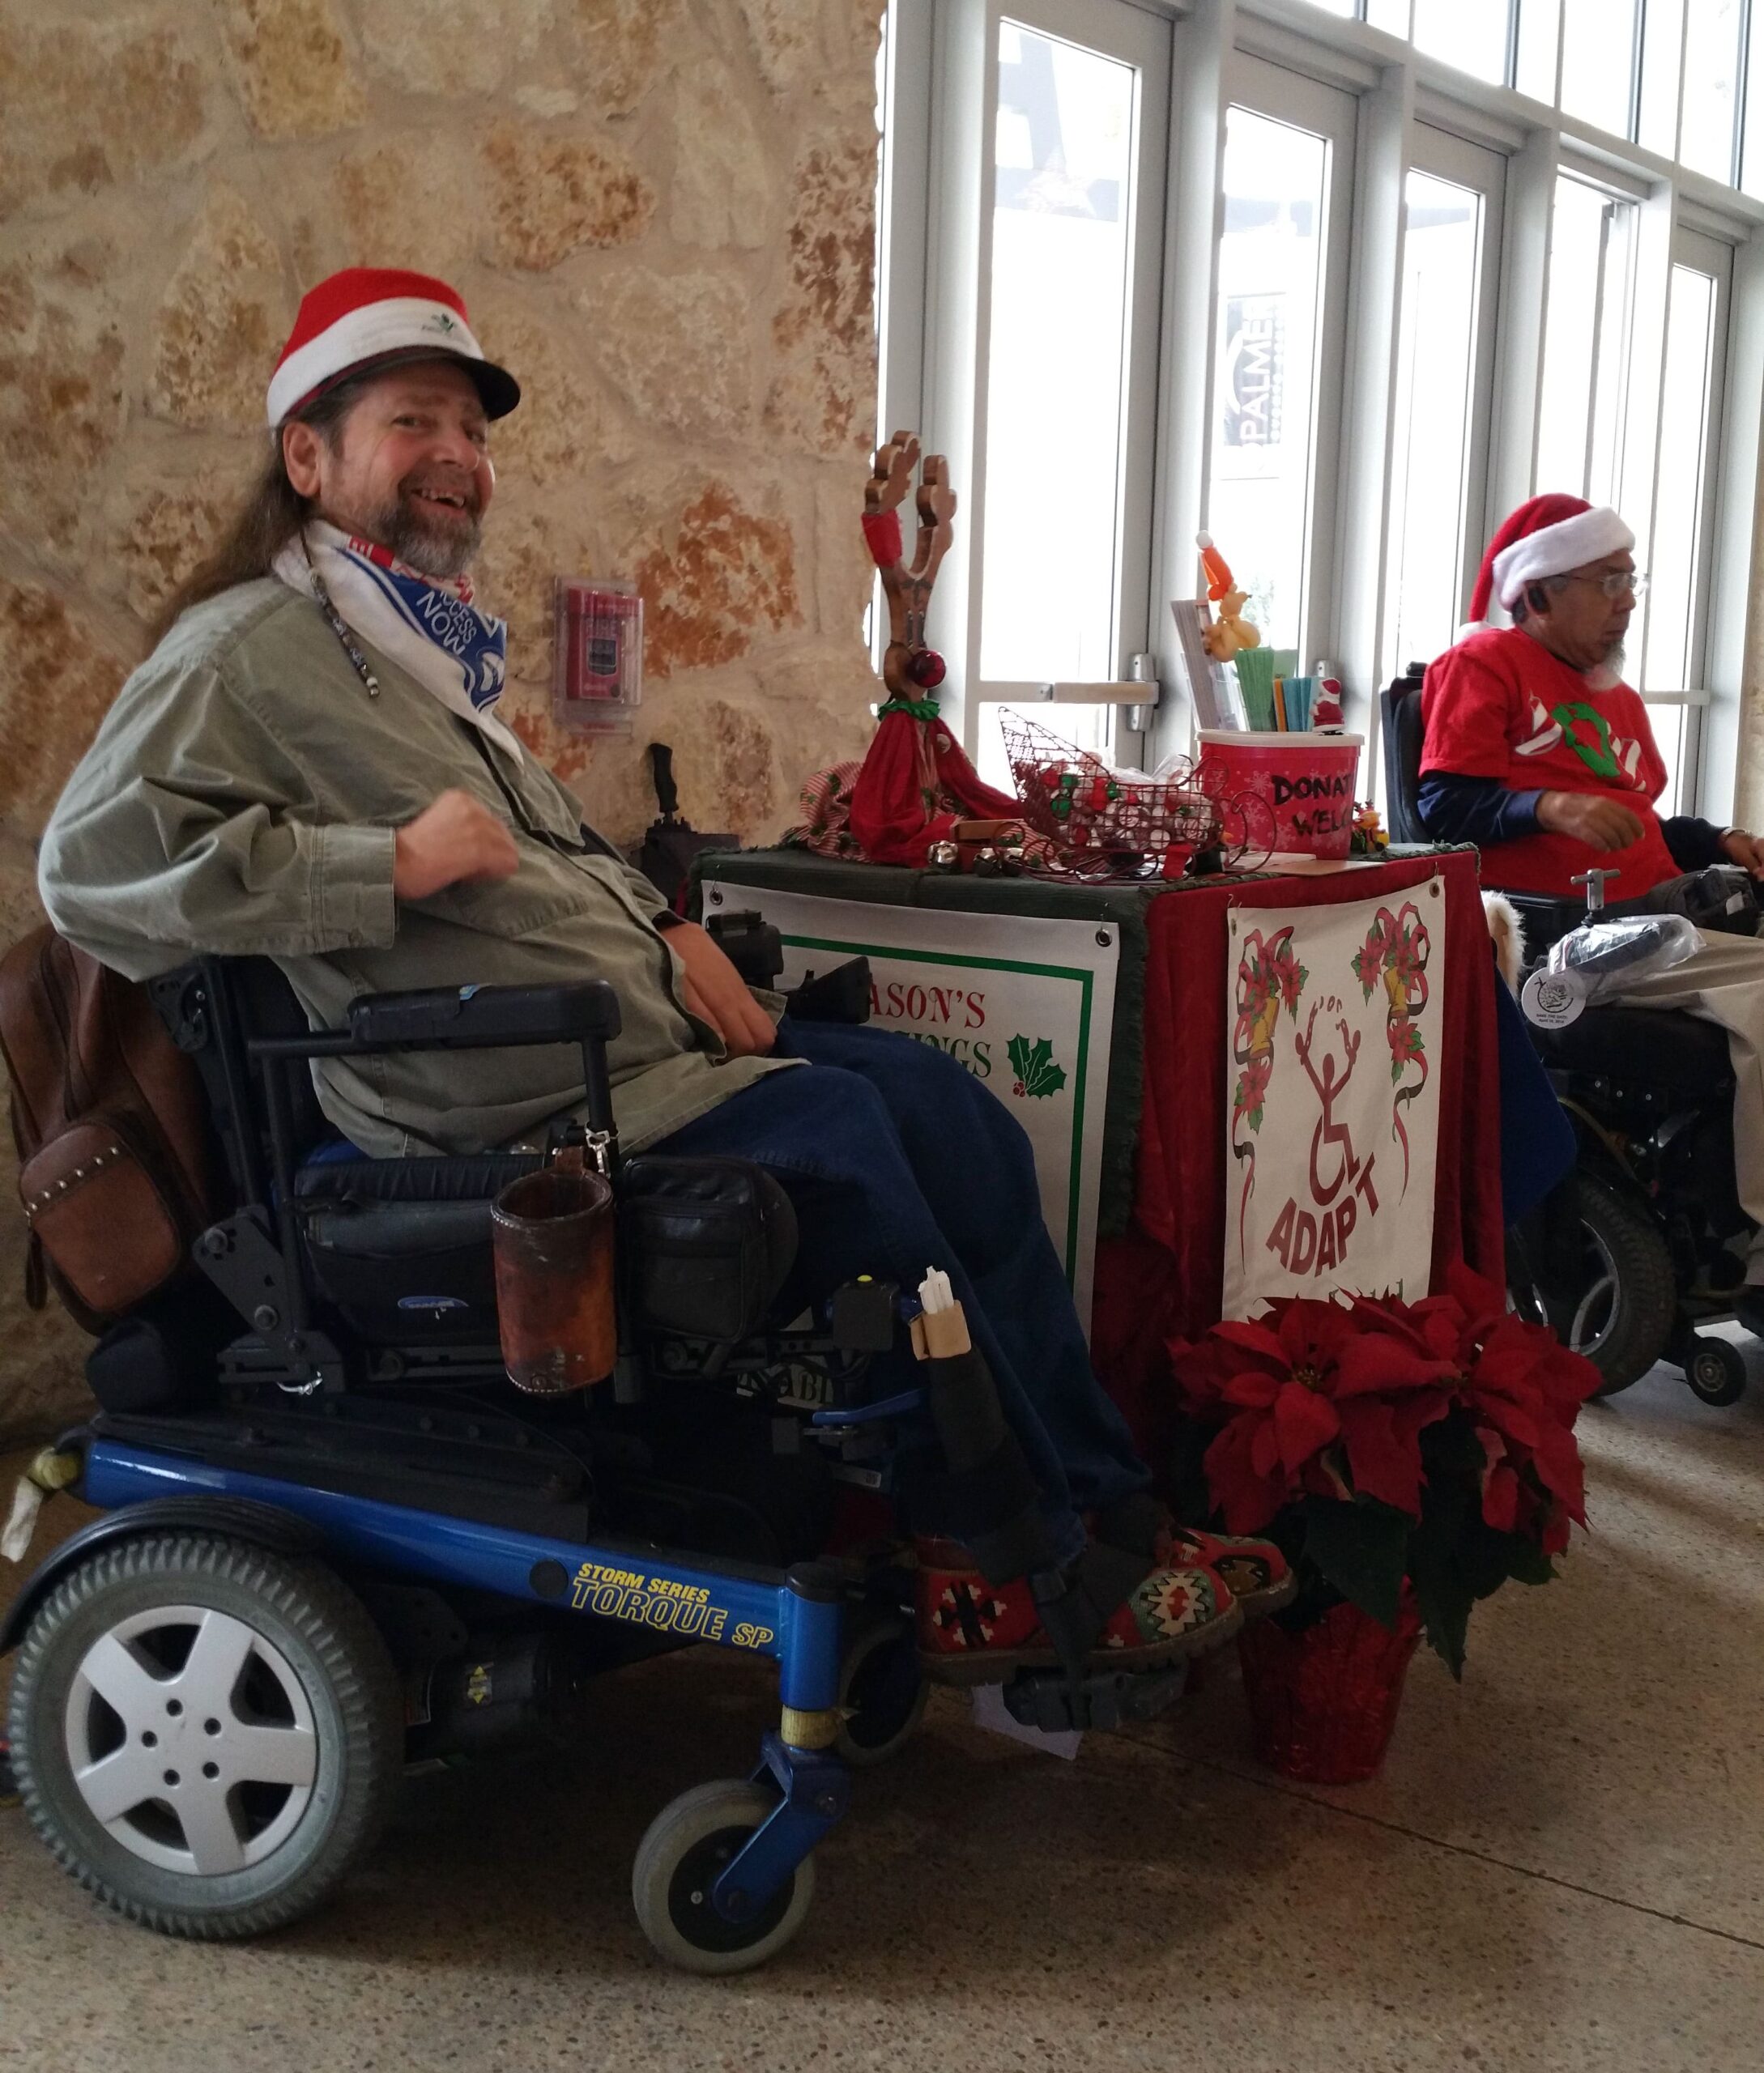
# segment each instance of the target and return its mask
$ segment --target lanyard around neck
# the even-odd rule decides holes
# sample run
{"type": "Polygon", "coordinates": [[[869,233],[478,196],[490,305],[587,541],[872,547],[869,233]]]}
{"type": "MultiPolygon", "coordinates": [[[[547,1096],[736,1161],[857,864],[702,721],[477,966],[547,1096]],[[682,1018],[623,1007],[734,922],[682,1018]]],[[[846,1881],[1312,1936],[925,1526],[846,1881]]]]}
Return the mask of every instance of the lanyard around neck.
{"type": "Polygon", "coordinates": [[[381,685],[348,625],[335,606],[326,585],[312,556],[303,529],[299,536],[315,601],[372,699],[380,696],[381,685]]]}

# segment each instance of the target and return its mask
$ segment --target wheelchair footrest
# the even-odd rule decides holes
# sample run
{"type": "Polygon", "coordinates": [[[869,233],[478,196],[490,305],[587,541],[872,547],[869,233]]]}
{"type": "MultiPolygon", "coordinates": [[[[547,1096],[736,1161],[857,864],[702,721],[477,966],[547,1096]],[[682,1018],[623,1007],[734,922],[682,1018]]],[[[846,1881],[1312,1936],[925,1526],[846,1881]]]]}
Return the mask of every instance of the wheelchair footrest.
{"type": "Polygon", "coordinates": [[[1126,1722],[1152,1719],[1165,1710],[1181,1695],[1187,1681],[1187,1666],[1178,1665],[1165,1671],[1101,1673],[1075,1681],[1057,1671],[1023,1671],[1003,1688],[1003,1701],[1008,1711],[1017,1722],[1044,1732],[1114,1729],[1126,1722]]]}

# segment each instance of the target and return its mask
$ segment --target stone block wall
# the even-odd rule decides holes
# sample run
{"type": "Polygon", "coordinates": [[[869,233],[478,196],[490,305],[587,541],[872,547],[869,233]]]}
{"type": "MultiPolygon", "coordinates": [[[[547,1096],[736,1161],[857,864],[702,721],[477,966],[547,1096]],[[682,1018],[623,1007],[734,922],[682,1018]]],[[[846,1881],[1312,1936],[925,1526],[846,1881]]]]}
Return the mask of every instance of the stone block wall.
{"type": "MultiPolygon", "coordinates": [[[[32,845],[62,783],[145,642],[156,610],[198,560],[261,455],[262,389],[304,287],[345,264],[397,264],[442,274],[462,289],[485,348],[518,372],[526,398],[492,440],[500,481],[480,573],[484,602],[510,619],[509,716],[616,841],[634,841],[654,811],[641,757],[647,739],[672,742],[685,810],[696,824],[760,840],[786,824],[803,777],[866,739],[873,684],[860,629],[871,585],[856,516],[873,428],[874,74],[881,0],[0,0],[0,923],[8,943],[36,920],[32,845]],[[551,582],[556,573],[632,576],[646,599],[646,690],[636,735],[596,743],[559,733],[549,714],[551,582]]],[[[0,1440],[78,1409],[83,1338],[53,1313],[23,1313],[11,1173],[0,1174],[0,1440]]]]}

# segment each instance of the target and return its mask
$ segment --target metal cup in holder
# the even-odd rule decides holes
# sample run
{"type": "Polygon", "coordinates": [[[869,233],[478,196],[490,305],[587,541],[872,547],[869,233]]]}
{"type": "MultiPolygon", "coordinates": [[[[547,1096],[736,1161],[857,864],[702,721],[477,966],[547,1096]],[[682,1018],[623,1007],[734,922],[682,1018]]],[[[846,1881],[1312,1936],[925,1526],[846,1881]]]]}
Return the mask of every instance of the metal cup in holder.
{"type": "Polygon", "coordinates": [[[535,1395],[560,1395],[586,1388],[611,1376],[616,1357],[613,1194],[609,1182],[599,1175],[556,1164],[509,1183],[496,1198],[492,1211],[495,1276],[501,1351],[509,1378],[518,1388],[535,1395]]]}

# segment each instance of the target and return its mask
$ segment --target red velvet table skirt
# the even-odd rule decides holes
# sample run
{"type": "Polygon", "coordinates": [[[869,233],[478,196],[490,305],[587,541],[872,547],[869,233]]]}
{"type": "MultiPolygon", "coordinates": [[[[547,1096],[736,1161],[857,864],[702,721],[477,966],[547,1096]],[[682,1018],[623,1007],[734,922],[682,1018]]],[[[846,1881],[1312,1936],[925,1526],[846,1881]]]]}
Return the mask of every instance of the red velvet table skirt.
{"type": "Polygon", "coordinates": [[[1144,1094],[1131,1229],[1098,1245],[1091,1343],[1097,1373],[1127,1417],[1145,1458],[1161,1474],[1174,1424],[1167,1342],[1200,1332],[1220,1317],[1225,1232],[1228,909],[1332,905],[1397,896],[1442,873],[1447,896],[1446,985],[1433,1259],[1434,1286],[1454,1257],[1498,1279],[1503,1271],[1498,1062],[1492,962],[1474,853],[1463,852],[1391,862],[1323,878],[1289,878],[1182,893],[1149,902],[1143,1028],[1144,1094]]]}

